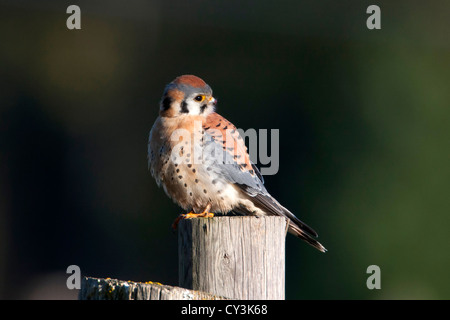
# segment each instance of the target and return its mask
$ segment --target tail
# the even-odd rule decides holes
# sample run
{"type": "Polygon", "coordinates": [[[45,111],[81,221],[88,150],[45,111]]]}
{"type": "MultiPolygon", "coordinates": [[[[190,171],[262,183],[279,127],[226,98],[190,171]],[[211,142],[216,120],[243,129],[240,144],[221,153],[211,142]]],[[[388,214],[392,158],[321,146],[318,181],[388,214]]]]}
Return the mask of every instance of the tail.
{"type": "Polygon", "coordinates": [[[322,244],[315,239],[308,233],[303,230],[291,220],[289,222],[289,227],[288,231],[292,234],[303,240],[320,251],[322,252],[326,252],[327,250],[322,244]]]}
{"type": "Polygon", "coordinates": [[[259,193],[251,197],[254,204],[269,214],[283,216],[288,219],[289,223],[289,227],[288,231],[292,234],[303,240],[320,251],[325,253],[327,250],[323,245],[315,239],[319,235],[310,227],[297,218],[294,214],[284,207],[274,198],[267,193],[259,193]]]}
{"type": "Polygon", "coordinates": [[[289,219],[289,227],[288,231],[292,234],[303,240],[320,251],[325,253],[327,250],[322,244],[315,239],[318,235],[316,231],[304,223],[300,220],[292,213],[287,209],[278,203],[283,210],[283,215],[289,219]]]}

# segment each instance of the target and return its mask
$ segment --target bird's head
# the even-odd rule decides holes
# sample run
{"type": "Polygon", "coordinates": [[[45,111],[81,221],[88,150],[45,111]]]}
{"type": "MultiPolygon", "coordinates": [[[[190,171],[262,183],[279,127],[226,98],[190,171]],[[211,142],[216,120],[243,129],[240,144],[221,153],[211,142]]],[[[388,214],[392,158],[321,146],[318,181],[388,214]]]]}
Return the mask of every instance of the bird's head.
{"type": "Polygon", "coordinates": [[[206,117],[209,114],[213,112],[217,101],[212,95],[212,89],[201,79],[193,75],[183,75],[178,77],[166,86],[160,104],[160,115],[163,117],[177,117],[183,115],[201,115],[206,117]]]}

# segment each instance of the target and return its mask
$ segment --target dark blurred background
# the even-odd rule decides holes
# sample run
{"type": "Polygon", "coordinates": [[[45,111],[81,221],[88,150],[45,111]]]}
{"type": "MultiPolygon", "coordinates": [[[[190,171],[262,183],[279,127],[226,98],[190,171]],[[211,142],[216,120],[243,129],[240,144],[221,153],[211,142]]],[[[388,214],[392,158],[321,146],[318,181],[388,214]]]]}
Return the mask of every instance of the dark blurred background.
{"type": "Polygon", "coordinates": [[[243,129],[280,129],[280,169],[277,175],[265,177],[267,189],[283,204],[316,229],[329,252],[322,254],[289,234],[286,241],[286,299],[449,299],[450,238],[449,233],[450,147],[450,3],[446,1],[235,1],[40,1],[0,0],[0,299],[76,299],[77,292],[66,289],[66,268],[73,264],[80,266],[83,275],[177,285],[177,238],[169,226],[181,211],[157,186],[147,170],[147,136],[158,112],[158,103],[165,85],[179,75],[189,73],[200,76],[211,85],[219,102],[217,111],[243,129]],[[81,30],[66,29],[67,7],[73,3],[81,7],[81,30]],[[367,9],[372,3],[381,6],[381,30],[366,29],[367,9]],[[375,264],[381,267],[381,290],[366,289],[367,266],[375,264]]]}

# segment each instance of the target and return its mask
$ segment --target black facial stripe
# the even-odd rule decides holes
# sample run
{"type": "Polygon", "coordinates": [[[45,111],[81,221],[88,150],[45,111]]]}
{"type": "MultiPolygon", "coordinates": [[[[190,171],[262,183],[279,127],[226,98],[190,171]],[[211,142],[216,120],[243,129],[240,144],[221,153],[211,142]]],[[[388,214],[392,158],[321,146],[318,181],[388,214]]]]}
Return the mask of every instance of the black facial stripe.
{"type": "Polygon", "coordinates": [[[180,112],[183,113],[189,113],[189,110],[188,110],[186,101],[183,100],[181,104],[181,108],[180,112]]]}
{"type": "Polygon", "coordinates": [[[172,101],[170,97],[167,96],[163,99],[162,104],[162,110],[165,111],[169,109],[171,105],[172,101]]]}
{"type": "Polygon", "coordinates": [[[205,110],[207,106],[208,105],[204,104],[200,107],[200,113],[202,114],[205,110]]]}

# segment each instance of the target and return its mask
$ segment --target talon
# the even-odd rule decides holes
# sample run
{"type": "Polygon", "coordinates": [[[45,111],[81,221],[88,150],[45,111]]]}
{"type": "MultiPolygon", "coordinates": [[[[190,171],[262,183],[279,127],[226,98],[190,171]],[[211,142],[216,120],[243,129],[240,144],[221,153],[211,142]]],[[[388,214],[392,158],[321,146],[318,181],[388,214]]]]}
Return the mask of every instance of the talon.
{"type": "Polygon", "coordinates": [[[206,212],[205,214],[200,217],[210,218],[214,217],[214,213],[210,212],[206,212]]]}
{"type": "Polygon", "coordinates": [[[180,214],[175,220],[172,225],[172,229],[176,231],[179,221],[184,219],[187,218],[192,218],[195,214],[194,212],[190,212],[186,214],[180,214]]]}
{"type": "Polygon", "coordinates": [[[211,206],[212,205],[208,205],[203,212],[199,213],[198,214],[192,211],[188,213],[184,214],[180,214],[176,219],[172,225],[173,230],[177,229],[178,224],[180,220],[187,219],[202,217],[206,218],[210,218],[214,217],[214,213],[208,212],[211,206]]]}

